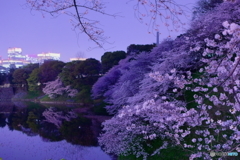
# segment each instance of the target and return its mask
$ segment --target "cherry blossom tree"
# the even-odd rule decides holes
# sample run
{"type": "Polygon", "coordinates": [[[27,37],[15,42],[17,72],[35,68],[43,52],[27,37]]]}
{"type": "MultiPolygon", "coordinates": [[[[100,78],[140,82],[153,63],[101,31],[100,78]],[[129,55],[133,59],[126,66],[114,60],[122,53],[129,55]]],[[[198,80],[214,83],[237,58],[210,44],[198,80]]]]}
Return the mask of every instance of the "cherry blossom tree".
{"type": "Polygon", "coordinates": [[[122,74],[121,72],[121,68],[126,65],[124,64],[129,62],[127,57],[126,59],[120,60],[119,65],[117,65],[112,68],[103,76],[99,78],[97,82],[93,85],[92,90],[92,97],[96,99],[96,98],[100,98],[104,97],[104,95],[110,88],[112,86],[117,83],[118,80],[122,74]]]}
{"type": "Polygon", "coordinates": [[[138,55],[133,55],[129,56],[125,59],[121,60],[118,65],[115,66],[102,77],[93,85],[92,92],[93,98],[105,97],[105,101],[110,105],[106,107],[108,108],[107,109],[110,114],[114,114],[120,108],[124,105],[125,105],[127,101],[125,100],[137,93],[139,86],[139,82],[144,75],[144,74],[148,69],[149,64],[150,64],[153,59],[154,55],[150,55],[149,53],[142,52],[144,53],[142,53],[138,55]],[[145,58],[148,57],[147,59],[145,58]]]}
{"type": "Polygon", "coordinates": [[[125,61],[127,61],[127,63],[122,64],[121,62],[120,64],[121,68],[120,69],[121,75],[117,82],[105,92],[104,97],[106,97],[105,101],[109,104],[106,108],[108,112],[112,114],[116,113],[119,109],[128,104],[128,100],[132,98],[136,93],[138,93],[141,80],[142,80],[146,73],[150,71],[150,64],[155,61],[154,60],[156,57],[156,55],[145,52],[142,52],[141,54],[133,56],[129,56],[125,61]]]}
{"type": "Polygon", "coordinates": [[[57,96],[66,94],[67,96],[71,97],[75,97],[78,92],[76,89],[71,89],[71,87],[69,85],[65,87],[59,77],[58,76],[56,80],[45,83],[46,85],[43,89],[43,93],[44,93],[49,96],[48,97],[52,99],[57,97],[57,96]]]}
{"type": "MultiPolygon", "coordinates": [[[[138,157],[145,159],[150,156],[161,155],[163,149],[167,149],[170,147],[177,146],[188,152],[190,159],[200,158],[205,159],[211,159],[210,152],[225,152],[240,151],[240,80],[240,57],[240,48],[239,44],[240,40],[240,30],[239,15],[240,0],[227,1],[218,6],[193,22],[192,27],[184,34],[180,36],[173,41],[173,47],[162,54],[153,65],[151,70],[147,75],[143,77],[139,91],[132,99],[138,99],[119,109],[113,118],[103,123],[103,132],[99,140],[99,142],[106,152],[113,153],[120,155],[127,155],[132,154],[138,157]],[[139,94],[143,94],[141,99],[139,99],[139,94]]],[[[159,46],[151,52],[158,52],[159,46]]],[[[217,158],[224,159],[225,158],[221,156],[217,158]]]]}

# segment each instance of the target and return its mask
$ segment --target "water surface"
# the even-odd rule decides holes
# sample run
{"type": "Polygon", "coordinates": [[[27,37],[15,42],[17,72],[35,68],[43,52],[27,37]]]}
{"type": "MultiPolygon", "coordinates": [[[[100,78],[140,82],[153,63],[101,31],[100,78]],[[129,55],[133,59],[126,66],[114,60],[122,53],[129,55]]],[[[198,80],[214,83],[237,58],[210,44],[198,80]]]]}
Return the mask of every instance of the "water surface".
{"type": "Polygon", "coordinates": [[[62,159],[69,160],[111,160],[112,158],[101,150],[97,143],[96,130],[96,124],[93,125],[93,120],[84,118],[78,114],[75,114],[74,109],[61,107],[62,108],[54,107],[45,107],[38,104],[32,104],[25,106],[18,106],[11,104],[0,104],[0,157],[4,160],[58,160],[62,159]]]}

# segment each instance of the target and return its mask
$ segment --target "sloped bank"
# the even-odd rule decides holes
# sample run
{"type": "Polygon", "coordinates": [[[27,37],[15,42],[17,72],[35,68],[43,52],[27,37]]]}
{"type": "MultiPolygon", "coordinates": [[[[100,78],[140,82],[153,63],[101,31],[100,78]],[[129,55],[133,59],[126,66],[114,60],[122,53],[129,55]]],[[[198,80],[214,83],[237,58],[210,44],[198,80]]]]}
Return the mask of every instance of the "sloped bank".
{"type": "Polygon", "coordinates": [[[40,94],[35,94],[37,93],[32,94],[28,92],[24,91],[18,91],[18,92],[14,94],[11,98],[12,101],[23,101],[39,103],[46,104],[60,104],[58,105],[63,104],[63,105],[66,104],[77,105],[81,105],[81,106],[85,104],[82,103],[74,102],[73,100],[69,99],[65,101],[55,100],[48,101],[42,100],[45,96],[46,95],[40,94]]]}
{"type": "Polygon", "coordinates": [[[18,102],[28,102],[39,103],[46,106],[58,106],[66,105],[66,107],[74,107],[75,112],[83,115],[84,117],[96,120],[97,121],[100,123],[104,122],[106,120],[111,118],[112,117],[107,114],[101,112],[100,114],[98,111],[95,111],[96,106],[95,108],[94,104],[86,104],[79,102],[74,102],[74,100],[67,98],[69,99],[65,99],[65,102],[63,99],[57,100],[59,99],[54,99],[49,101],[49,99],[46,99],[46,95],[42,94],[36,94],[34,95],[28,92],[24,91],[18,91],[12,98],[11,100],[15,103],[18,102]]]}

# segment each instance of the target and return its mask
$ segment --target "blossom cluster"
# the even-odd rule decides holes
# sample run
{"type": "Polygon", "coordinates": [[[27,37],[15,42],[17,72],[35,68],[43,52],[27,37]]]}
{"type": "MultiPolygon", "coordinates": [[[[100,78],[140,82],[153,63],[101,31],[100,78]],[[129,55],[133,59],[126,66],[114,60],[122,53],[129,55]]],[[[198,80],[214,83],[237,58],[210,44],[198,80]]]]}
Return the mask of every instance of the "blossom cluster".
{"type": "Polygon", "coordinates": [[[46,86],[43,89],[43,93],[44,93],[49,96],[48,97],[52,99],[57,97],[57,96],[66,94],[67,96],[71,97],[75,97],[78,92],[76,89],[71,89],[70,85],[65,87],[62,82],[60,78],[58,77],[56,80],[45,83],[46,86]]]}

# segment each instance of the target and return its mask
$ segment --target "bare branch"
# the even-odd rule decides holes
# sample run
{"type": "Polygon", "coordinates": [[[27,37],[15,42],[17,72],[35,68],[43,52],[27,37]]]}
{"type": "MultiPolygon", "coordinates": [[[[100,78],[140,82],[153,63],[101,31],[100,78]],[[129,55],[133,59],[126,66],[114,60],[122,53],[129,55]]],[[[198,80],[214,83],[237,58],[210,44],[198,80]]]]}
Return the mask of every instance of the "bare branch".
{"type": "Polygon", "coordinates": [[[100,21],[96,20],[90,18],[90,14],[95,13],[101,14],[107,16],[115,17],[118,15],[116,14],[111,14],[107,13],[104,11],[105,7],[105,3],[95,0],[88,1],[88,0],[79,1],[75,0],[25,0],[27,1],[27,5],[32,9],[30,10],[35,10],[39,11],[43,13],[48,13],[52,15],[53,16],[57,16],[61,14],[63,14],[67,15],[71,17],[71,22],[73,26],[74,29],[80,31],[81,33],[85,33],[85,35],[99,47],[103,48],[103,44],[108,41],[106,40],[109,38],[104,35],[104,31],[103,29],[99,27],[100,21]]]}
{"type": "Polygon", "coordinates": [[[182,16],[188,17],[186,13],[189,9],[185,6],[178,4],[173,0],[138,0],[138,3],[134,6],[135,14],[136,18],[142,23],[144,23],[148,26],[150,31],[155,32],[155,31],[159,31],[162,23],[164,24],[164,29],[165,27],[170,31],[174,31],[172,30],[178,31],[180,27],[184,25],[184,24],[180,18],[182,16]],[[147,18],[147,23],[145,22],[145,18],[147,18]]]}
{"type": "MultiPolygon", "coordinates": [[[[103,44],[108,41],[106,40],[109,38],[104,35],[104,30],[99,26],[100,24],[99,20],[91,18],[93,14],[100,14],[106,16],[115,17],[119,15],[115,14],[112,14],[105,12],[106,4],[105,2],[98,0],[26,0],[27,4],[31,9],[31,10],[35,10],[39,11],[43,13],[48,13],[53,16],[57,16],[61,14],[64,14],[72,17],[71,22],[74,29],[79,31],[84,34],[99,47],[103,48],[103,44]]],[[[160,25],[159,20],[167,27],[169,31],[173,30],[168,28],[172,25],[176,31],[181,27],[180,26],[184,25],[179,17],[183,15],[186,16],[185,12],[182,10],[183,6],[179,5],[173,0],[138,0],[135,6],[135,15],[140,22],[143,22],[143,18],[149,18],[149,22],[148,27],[153,29],[159,32],[160,25]]]]}

